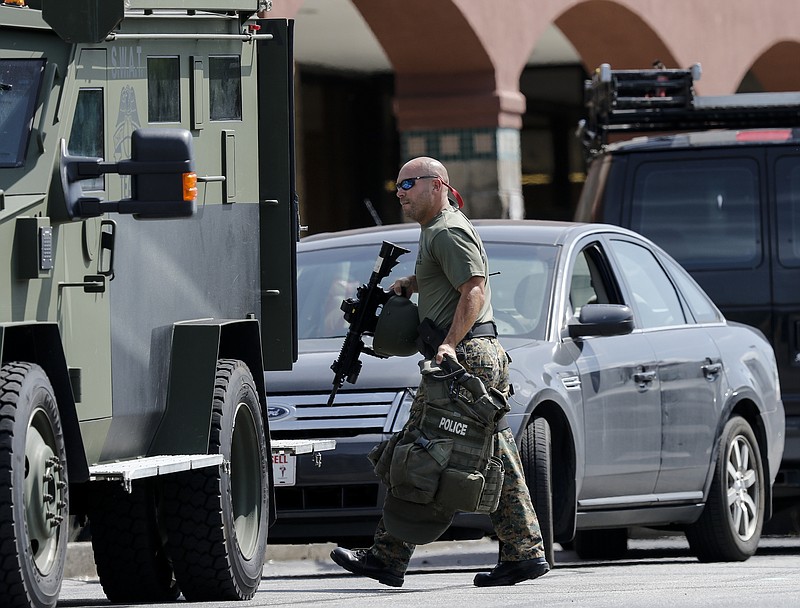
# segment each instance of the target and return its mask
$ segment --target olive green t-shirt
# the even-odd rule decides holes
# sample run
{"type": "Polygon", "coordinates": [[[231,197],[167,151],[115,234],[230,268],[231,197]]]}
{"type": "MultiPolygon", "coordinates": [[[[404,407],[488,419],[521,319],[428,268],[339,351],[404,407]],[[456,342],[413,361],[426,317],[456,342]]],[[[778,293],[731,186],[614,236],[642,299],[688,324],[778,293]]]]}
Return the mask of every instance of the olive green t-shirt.
{"type": "Polygon", "coordinates": [[[485,277],[485,302],[475,323],[491,321],[493,317],[489,284],[488,260],[481,240],[476,230],[463,213],[457,209],[451,207],[444,210],[426,225],[422,227],[415,271],[419,296],[418,305],[420,321],[429,317],[440,329],[446,329],[451,325],[460,295],[457,288],[473,276],[485,277]]]}

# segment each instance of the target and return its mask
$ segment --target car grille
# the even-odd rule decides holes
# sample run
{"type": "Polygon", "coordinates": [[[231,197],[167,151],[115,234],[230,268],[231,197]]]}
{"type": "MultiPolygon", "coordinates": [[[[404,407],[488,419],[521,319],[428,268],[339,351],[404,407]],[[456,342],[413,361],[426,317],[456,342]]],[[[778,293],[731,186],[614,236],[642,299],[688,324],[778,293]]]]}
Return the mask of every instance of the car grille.
{"type": "Polygon", "coordinates": [[[378,503],[378,496],[379,484],[375,483],[343,486],[331,486],[309,487],[300,486],[280,487],[275,488],[275,499],[279,512],[308,510],[329,510],[367,508],[375,508],[378,503]]]}
{"type": "MultiPolygon", "coordinates": [[[[271,437],[275,439],[317,439],[353,437],[389,433],[394,425],[406,391],[356,392],[344,391],[338,394],[332,406],[326,405],[330,393],[294,394],[275,394],[267,396],[271,437]]],[[[278,513],[310,511],[334,511],[358,509],[376,509],[379,505],[379,483],[377,477],[373,483],[364,483],[317,486],[304,484],[301,478],[295,486],[275,488],[275,497],[278,513]]]]}
{"type": "Polygon", "coordinates": [[[321,438],[354,437],[365,434],[377,434],[391,432],[396,417],[405,392],[400,391],[360,392],[339,392],[332,406],[326,405],[330,393],[296,394],[277,394],[268,396],[269,421],[271,436],[276,439],[298,439],[321,438]]]}

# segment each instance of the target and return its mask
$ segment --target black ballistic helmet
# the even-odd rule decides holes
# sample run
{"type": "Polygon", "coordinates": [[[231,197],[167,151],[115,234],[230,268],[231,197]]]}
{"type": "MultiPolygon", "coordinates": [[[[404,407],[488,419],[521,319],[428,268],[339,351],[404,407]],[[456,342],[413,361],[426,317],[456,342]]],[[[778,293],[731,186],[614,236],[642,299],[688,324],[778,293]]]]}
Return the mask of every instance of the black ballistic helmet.
{"type": "Polygon", "coordinates": [[[373,339],[373,350],[380,355],[387,356],[399,356],[404,357],[413,355],[418,352],[416,344],[419,322],[417,306],[406,297],[393,295],[383,306],[377,321],[373,339]]]}

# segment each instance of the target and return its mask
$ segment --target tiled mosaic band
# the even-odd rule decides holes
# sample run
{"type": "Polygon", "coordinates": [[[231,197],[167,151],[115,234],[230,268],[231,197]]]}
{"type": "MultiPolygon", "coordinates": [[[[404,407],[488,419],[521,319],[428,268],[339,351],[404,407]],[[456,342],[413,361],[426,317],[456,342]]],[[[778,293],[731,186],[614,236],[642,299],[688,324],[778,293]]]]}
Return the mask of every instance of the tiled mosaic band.
{"type": "Polygon", "coordinates": [[[407,160],[419,156],[428,156],[436,158],[443,162],[463,160],[497,159],[499,156],[498,149],[502,154],[505,131],[510,131],[513,135],[514,140],[518,142],[519,135],[517,131],[512,129],[478,128],[480,129],[449,129],[429,131],[409,131],[401,134],[401,148],[403,159],[407,160]]]}

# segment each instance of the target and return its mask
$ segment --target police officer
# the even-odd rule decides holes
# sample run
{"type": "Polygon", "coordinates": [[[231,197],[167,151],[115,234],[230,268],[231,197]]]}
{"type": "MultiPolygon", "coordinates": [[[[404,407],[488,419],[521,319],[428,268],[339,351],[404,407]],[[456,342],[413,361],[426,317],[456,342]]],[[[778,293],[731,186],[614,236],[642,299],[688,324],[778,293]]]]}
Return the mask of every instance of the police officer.
{"type": "MultiPolygon", "coordinates": [[[[428,318],[446,334],[434,358],[440,364],[445,356],[456,358],[469,372],[481,378],[487,388],[494,387],[506,394],[508,390],[508,360],[494,329],[487,257],[482,243],[475,229],[460,209],[464,205],[460,195],[449,183],[448,173],[443,165],[433,158],[421,157],[410,160],[402,167],[397,177],[397,195],[405,216],[419,223],[421,230],[415,275],[396,280],[391,287],[398,295],[418,294],[419,319],[428,318]],[[457,206],[447,198],[450,191],[457,200],[457,206]]],[[[510,428],[497,431],[494,454],[503,461],[505,475],[498,509],[490,515],[500,544],[499,563],[490,572],[477,574],[473,581],[476,586],[512,585],[544,575],[550,569],[544,555],[541,533],[525,480],[521,461],[510,428]]],[[[372,547],[362,550],[335,549],[331,554],[332,560],[350,572],[369,577],[389,586],[400,587],[415,545],[392,536],[387,530],[382,519],[377,526],[372,547]]],[[[425,397],[423,382],[412,406],[408,425],[420,419],[425,397]]]]}

